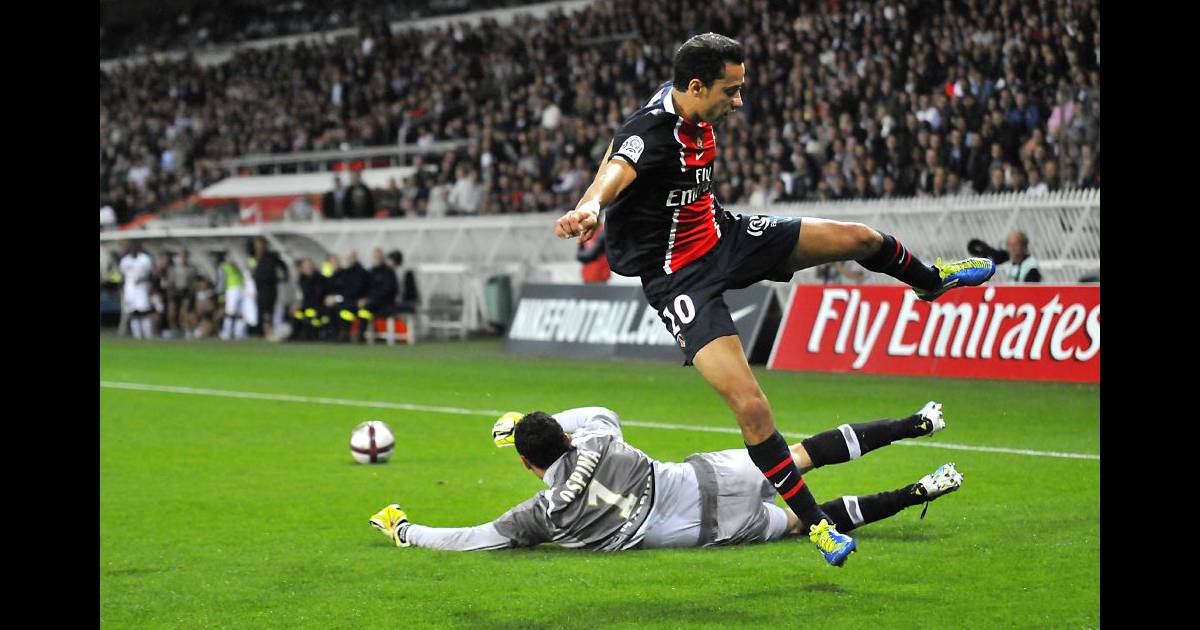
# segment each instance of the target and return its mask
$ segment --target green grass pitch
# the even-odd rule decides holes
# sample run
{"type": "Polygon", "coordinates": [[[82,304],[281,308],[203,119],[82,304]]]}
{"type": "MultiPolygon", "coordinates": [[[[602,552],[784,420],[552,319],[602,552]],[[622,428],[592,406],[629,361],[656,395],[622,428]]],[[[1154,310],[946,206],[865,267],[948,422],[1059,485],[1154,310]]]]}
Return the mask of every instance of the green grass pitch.
{"type": "MultiPolygon", "coordinates": [[[[922,522],[919,507],[856,531],[859,549],[843,569],[828,567],[807,540],[715,549],[637,551],[606,555],[557,548],[465,553],[393,548],[366,521],[387,502],[400,502],[415,522],[440,527],[485,523],[545,486],[521,467],[513,449],[495,449],[489,435],[494,416],[435,413],[345,405],[130,390],[100,386],[100,621],[104,627],[315,627],[612,628],[778,627],[869,628],[1099,627],[1099,460],[897,445],[806,475],[818,500],[894,489],[954,460],[965,477],[963,490],[935,502],[922,522]],[[399,436],[392,462],[373,466],[354,465],[347,450],[350,430],[364,419],[384,419],[399,436]]],[[[694,369],[666,363],[551,360],[503,355],[498,340],[433,342],[410,347],[266,344],[259,342],[140,342],[101,336],[100,381],[493,410],[550,411],[585,405],[608,405],[628,420],[732,428],[733,417],[694,369]]],[[[1099,454],[1099,387],[1093,386],[774,372],[755,368],[783,432],[808,435],[848,422],[907,415],[932,398],[944,403],[949,427],[930,441],[1048,452],[1099,454]]],[[[680,461],[690,453],[741,446],[736,434],[628,426],[625,439],[659,460],[680,461]]]]}

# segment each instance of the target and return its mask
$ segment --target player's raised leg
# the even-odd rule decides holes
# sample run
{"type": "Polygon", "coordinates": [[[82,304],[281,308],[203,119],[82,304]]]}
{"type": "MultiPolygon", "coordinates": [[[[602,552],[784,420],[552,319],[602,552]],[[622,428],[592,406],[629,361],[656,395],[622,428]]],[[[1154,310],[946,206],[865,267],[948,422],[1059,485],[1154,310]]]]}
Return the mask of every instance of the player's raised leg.
{"type": "Polygon", "coordinates": [[[897,239],[860,223],[852,223],[805,217],[796,244],[789,258],[789,264],[793,272],[830,262],[854,260],[870,271],[887,274],[911,286],[920,299],[928,301],[935,299],[950,289],[961,286],[976,286],[990,279],[995,270],[994,262],[985,258],[969,258],[944,264],[939,257],[933,265],[927,265],[918,259],[897,239]]]}
{"type": "MultiPolygon", "coordinates": [[[[923,518],[930,502],[944,495],[958,490],[962,486],[963,476],[957,470],[954,463],[947,463],[916,482],[891,491],[862,496],[844,496],[825,503],[820,506],[833,520],[840,531],[844,532],[891,517],[910,506],[926,504],[921,516],[923,518]]],[[[801,526],[799,519],[789,512],[788,517],[789,532],[803,536],[807,531],[801,526]]]]}
{"type": "Polygon", "coordinates": [[[836,428],[819,433],[790,446],[791,452],[802,473],[806,473],[815,468],[827,465],[847,462],[858,458],[867,453],[902,439],[927,436],[944,429],[946,425],[941,403],[930,401],[912,415],[902,419],[884,419],[861,423],[843,424],[836,428]]]}
{"type": "Polygon", "coordinates": [[[695,356],[693,364],[724,399],[733,412],[741,430],[748,453],[755,465],[772,484],[776,491],[803,523],[803,527],[831,565],[840,566],[857,546],[852,539],[838,532],[828,517],[817,504],[794,461],[786,441],[776,429],[769,402],[756,381],[745,358],[740,341],[736,335],[722,336],[705,345],[695,356]]]}

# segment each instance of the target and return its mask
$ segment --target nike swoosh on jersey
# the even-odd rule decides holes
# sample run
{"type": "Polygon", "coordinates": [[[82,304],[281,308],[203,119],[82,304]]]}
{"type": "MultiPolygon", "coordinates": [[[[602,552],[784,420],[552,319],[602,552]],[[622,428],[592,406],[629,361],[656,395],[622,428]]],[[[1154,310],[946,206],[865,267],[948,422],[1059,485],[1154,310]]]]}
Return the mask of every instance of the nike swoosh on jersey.
{"type": "Polygon", "coordinates": [[[733,312],[731,315],[732,320],[736,322],[737,321],[747,316],[753,312],[757,309],[757,305],[751,305],[738,310],[733,312]]]}

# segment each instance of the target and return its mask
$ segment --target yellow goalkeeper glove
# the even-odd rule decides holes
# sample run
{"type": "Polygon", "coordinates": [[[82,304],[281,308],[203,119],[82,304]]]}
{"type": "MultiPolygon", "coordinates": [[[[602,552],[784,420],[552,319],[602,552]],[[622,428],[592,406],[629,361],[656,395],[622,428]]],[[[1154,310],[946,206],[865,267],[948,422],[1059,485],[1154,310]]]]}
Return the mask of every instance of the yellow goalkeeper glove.
{"type": "Polygon", "coordinates": [[[516,426],[525,415],[519,412],[508,412],[501,416],[495,423],[492,430],[492,438],[496,447],[501,448],[515,445],[515,432],[516,426]]]}

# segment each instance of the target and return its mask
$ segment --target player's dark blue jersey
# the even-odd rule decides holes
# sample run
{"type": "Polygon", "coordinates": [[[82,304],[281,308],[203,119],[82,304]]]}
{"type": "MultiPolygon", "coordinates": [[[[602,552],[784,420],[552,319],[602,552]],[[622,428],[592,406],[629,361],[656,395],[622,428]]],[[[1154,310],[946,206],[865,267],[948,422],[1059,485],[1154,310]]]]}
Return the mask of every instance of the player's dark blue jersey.
{"type": "Polygon", "coordinates": [[[716,214],[720,209],[711,190],[716,147],[712,126],[708,122],[692,123],[677,115],[671,97],[671,83],[662,85],[646,105],[629,117],[614,137],[611,159],[623,159],[633,166],[639,176],[605,210],[608,260],[612,271],[625,276],[655,276],[672,273],[708,252],[721,237],[716,214]]]}

